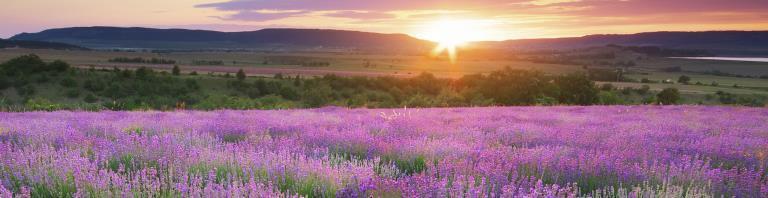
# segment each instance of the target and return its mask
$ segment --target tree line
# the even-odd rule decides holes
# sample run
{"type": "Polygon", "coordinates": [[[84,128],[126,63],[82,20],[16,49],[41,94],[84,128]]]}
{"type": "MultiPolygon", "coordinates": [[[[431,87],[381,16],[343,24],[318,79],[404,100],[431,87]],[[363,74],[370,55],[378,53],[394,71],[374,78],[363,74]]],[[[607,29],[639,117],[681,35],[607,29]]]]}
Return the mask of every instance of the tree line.
{"type": "MultiPolygon", "coordinates": [[[[249,77],[241,70],[235,74],[218,74],[198,75],[195,71],[184,75],[177,65],[170,71],[158,71],[145,67],[134,70],[116,68],[110,69],[83,69],[73,68],[63,61],[44,62],[37,55],[24,55],[0,64],[0,108],[7,110],[11,107],[27,108],[47,110],[80,108],[122,110],[153,109],[161,110],[182,109],[259,109],[312,108],[332,105],[337,106],[377,108],[410,107],[520,106],[525,105],[593,105],[632,104],[675,104],[681,101],[680,93],[675,89],[667,89],[657,94],[651,93],[648,88],[642,89],[625,88],[621,90],[611,86],[598,87],[588,74],[580,73],[553,75],[534,70],[520,70],[507,68],[486,74],[467,75],[457,79],[439,78],[427,72],[411,78],[381,77],[346,77],[331,75],[316,77],[307,77],[278,74],[271,78],[259,77],[249,77]],[[634,101],[627,98],[642,97],[641,101],[634,101]]],[[[719,94],[730,98],[727,102],[742,101],[735,95],[719,94]]]]}

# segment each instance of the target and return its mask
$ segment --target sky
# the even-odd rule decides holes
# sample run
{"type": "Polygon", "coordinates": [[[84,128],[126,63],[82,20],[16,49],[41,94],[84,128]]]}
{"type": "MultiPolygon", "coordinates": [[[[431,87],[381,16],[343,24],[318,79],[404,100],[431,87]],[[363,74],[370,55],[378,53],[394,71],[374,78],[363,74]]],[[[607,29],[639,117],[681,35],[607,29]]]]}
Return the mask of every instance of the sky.
{"type": "Polygon", "coordinates": [[[446,23],[456,27],[449,28],[473,32],[466,40],[498,40],[579,36],[591,34],[616,34],[659,31],[748,30],[768,30],[768,1],[764,0],[11,0],[3,2],[0,8],[0,38],[7,38],[22,32],[37,32],[52,28],[88,26],[109,26],[200,29],[224,31],[248,31],[266,28],[309,28],[353,30],[386,33],[403,33],[425,39],[434,39],[434,28],[446,23]]]}

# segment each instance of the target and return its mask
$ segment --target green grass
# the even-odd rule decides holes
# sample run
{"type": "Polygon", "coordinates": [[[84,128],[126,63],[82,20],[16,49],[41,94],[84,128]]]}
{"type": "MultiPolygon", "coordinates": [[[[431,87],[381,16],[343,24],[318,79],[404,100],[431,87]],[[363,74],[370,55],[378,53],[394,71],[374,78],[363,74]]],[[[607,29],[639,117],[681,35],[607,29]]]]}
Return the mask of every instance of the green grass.
{"type": "Polygon", "coordinates": [[[385,166],[391,164],[393,164],[399,171],[401,173],[408,176],[424,172],[427,168],[426,164],[425,157],[420,155],[412,157],[393,155],[383,155],[381,159],[379,166],[385,166]]]}

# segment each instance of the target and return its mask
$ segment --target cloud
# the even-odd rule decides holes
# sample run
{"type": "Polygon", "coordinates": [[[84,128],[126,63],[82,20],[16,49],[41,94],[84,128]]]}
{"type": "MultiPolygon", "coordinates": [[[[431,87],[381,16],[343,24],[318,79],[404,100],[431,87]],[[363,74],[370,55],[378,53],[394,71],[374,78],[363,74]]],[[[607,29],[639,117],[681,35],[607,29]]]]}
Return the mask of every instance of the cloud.
{"type": "Polygon", "coordinates": [[[359,11],[338,11],[336,12],[330,13],[325,15],[325,16],[341,18],[347,18],[363,20],[376,19],[385,19],[397,17],[395,15],[387,13],[381,12],[359,11]]]}
{"type": "Polygon", "coordinates": [[[211,17],[226,20],[251,21],[257,22],[274,20],[292,17],[301,16],[310,12],[304,11],[251,11],[245,10],[247,11],[240,11],[234,14],[229,15],[225,16],[213,16],[211,17]]]}
{"type": "Polygon", "coordinates": [[[529,0],[420,0],[416,1],[412,0],[389,0],[385,1],[381,0],[234,0],[225,2],[202,4],[195,6],[199,8],[214,8],[220,10],[231,11],[268,9],[269,10],[300,10],[317,11],[340,10],[355,10],[378,11],[409,10],[430,9],[472,9],[491,8],[505,5],[514,2],[525,2],[529,0]]]}
{"type": "Polygon", "coordinates": [[[405,32],[417,30],[425,24],[429,24],[437,20],[491,20],[499,23],[490,29],[503,29],[510,33],[510,37],[540,37],[573,36],[590,33],[619,33],[668,30],[749,29],[751,23],[758,29],[760,24],[768,24],[768,3],[762,0],[577,0],[225,0],[221,2],[195,5],[195,7],[214,10],[221,14],[215,18],[253,24],[269,22],[307,26],[332,28],[359,29],[376,31],[405,32]]]}

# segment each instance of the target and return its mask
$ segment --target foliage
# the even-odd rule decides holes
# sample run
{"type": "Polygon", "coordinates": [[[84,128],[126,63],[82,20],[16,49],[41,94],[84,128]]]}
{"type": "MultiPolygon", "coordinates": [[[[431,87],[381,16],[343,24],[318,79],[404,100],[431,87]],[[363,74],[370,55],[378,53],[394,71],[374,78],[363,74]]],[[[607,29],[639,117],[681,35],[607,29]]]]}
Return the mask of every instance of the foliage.
{"type": "Polygon", "coordinates": [[[246,76],[245,71],[244,73],[243,69],[239,69],[236,75],[237,79],[241,81],[244,80],[245,80],[246,76]]]}
{"type": "Polygon", "coordinates": [[[669,105],[676,104],[678,103],[680,99],[680,95],[679,91],[675,88],[666,88],[661,91],[661,92],[657,94],[658,103],[664,105],[669,105]]]}

